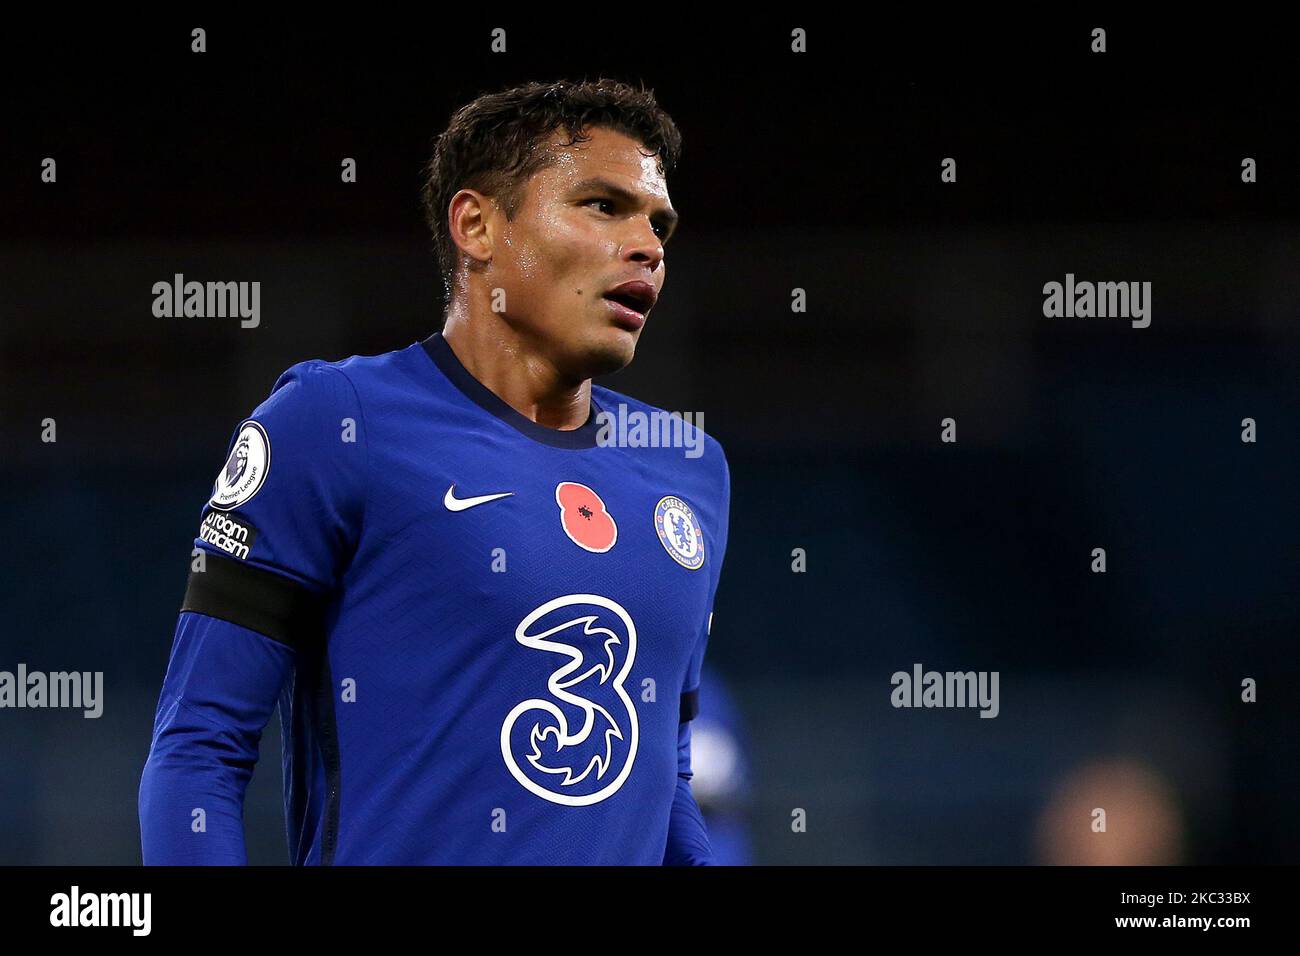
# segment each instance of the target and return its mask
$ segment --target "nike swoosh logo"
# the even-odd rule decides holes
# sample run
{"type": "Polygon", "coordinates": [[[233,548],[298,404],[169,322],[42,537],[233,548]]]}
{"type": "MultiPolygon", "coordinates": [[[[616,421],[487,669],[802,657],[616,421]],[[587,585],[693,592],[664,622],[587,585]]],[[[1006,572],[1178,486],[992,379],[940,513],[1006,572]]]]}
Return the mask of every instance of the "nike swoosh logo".
{"type": "Polygon", "coordinates": [[[513,495],[513,492],[491,494],[465,498],[457,498],[454,494],[454,482],[446,492],[443,503],[449,511],[458,512],[492,501],[513,495]]]}

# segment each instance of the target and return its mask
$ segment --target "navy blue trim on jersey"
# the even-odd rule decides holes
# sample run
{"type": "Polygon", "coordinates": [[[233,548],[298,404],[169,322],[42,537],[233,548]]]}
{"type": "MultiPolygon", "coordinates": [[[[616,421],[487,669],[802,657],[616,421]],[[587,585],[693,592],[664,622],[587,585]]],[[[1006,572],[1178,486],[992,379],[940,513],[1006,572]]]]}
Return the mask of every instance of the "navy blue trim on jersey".
{"type": "Polygon", "coordinates": [[[326,803],[320,843],[320,866],[333,866],[338,841],[341,788],[341,764],[336,717],[334,707],[334,686],[327,654],[321,653],[317,677],[317,727],[319,734],[318,741],[325,774],[326,803]]]}
{"type": "Polygon", "coordinates": [[[683,723],[693,720],[698,714],[700,709],[699,700],[699,688],[681,694],[679,723],[683,723]]]}
{"type": "Polygon", "coordinates": [[[421,343],[424,350],[447,378],[472,401],[522,434],[540,443],[561,448],[591,448],[596,446],[598,427],[596,418],[599,408],[593,397],[588,419],[580,428],[569,430],[563,430],[546,427],[529,419],[508,404],[475,378],[461,363],[440,332],[436,332],[421,343]]]}
{"type": "Polygon", "coordinates": [[[325,599],[287,578],[239,561],[209,552],[204,555],[204,570],[190,572],[181,610],[196,612],[241,626],[297,650],[323,644],[325,599]]]}

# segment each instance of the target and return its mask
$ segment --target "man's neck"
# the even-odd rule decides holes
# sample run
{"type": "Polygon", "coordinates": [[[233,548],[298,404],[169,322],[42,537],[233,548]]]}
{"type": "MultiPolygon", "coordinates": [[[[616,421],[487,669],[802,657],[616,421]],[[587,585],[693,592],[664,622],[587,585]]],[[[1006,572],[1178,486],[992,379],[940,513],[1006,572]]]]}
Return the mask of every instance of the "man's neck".
{"type": "Polygon", "coordinates": [[[517,333],[497,314],[471,317],[462,303],[456,303],[449,309],[442,335],[460,362],[473,377],[526,418],[545,427],[567,430],[583,427],[590,415],[590,379],[574,382],[563,375],[536,349],[535,345],[517,333]]]}

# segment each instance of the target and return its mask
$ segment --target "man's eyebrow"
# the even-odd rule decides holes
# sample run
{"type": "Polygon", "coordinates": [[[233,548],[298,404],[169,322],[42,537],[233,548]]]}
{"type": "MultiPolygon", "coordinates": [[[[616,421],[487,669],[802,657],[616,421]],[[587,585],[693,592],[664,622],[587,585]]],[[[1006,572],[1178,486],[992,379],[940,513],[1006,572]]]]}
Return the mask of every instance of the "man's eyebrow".
{"type": "MultiPolygon", "coordinates": [[[[636,206],[641,204],[641,197],[609,180],[602,177],[592,177],[576,183],[572,188],[573,194],[591,191],[603,191],[613,196],[626,205],[636,206]]],[[[651,216],[651,220],[671,230],[679,222],[680,216],[670,208],[664,208],[655,211],[651,216]]]]}

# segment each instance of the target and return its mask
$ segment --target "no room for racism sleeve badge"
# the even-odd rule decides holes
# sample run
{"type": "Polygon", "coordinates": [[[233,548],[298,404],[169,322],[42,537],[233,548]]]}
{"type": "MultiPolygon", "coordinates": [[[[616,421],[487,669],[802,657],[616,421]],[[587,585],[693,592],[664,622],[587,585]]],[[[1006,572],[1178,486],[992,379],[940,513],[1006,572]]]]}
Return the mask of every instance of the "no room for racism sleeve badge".
{"type": "Polygon", "coordinates": [[[705,542],[700,524],[692,509],[686,502],[676,496],[664,496],[655,507],[654,520],[659,539],[670,556],[688,570],[698,570],[705,562],[705,542]]]}
{"type": "Polygon", "coordinates": [[[250,420],[242,426],[227,461],[215,480],[210,505],[219,511],[227,511],[243,505],[253,498],[262,487],[269,469],[271,453],[269,438],[260,423],[250,420]]]}

